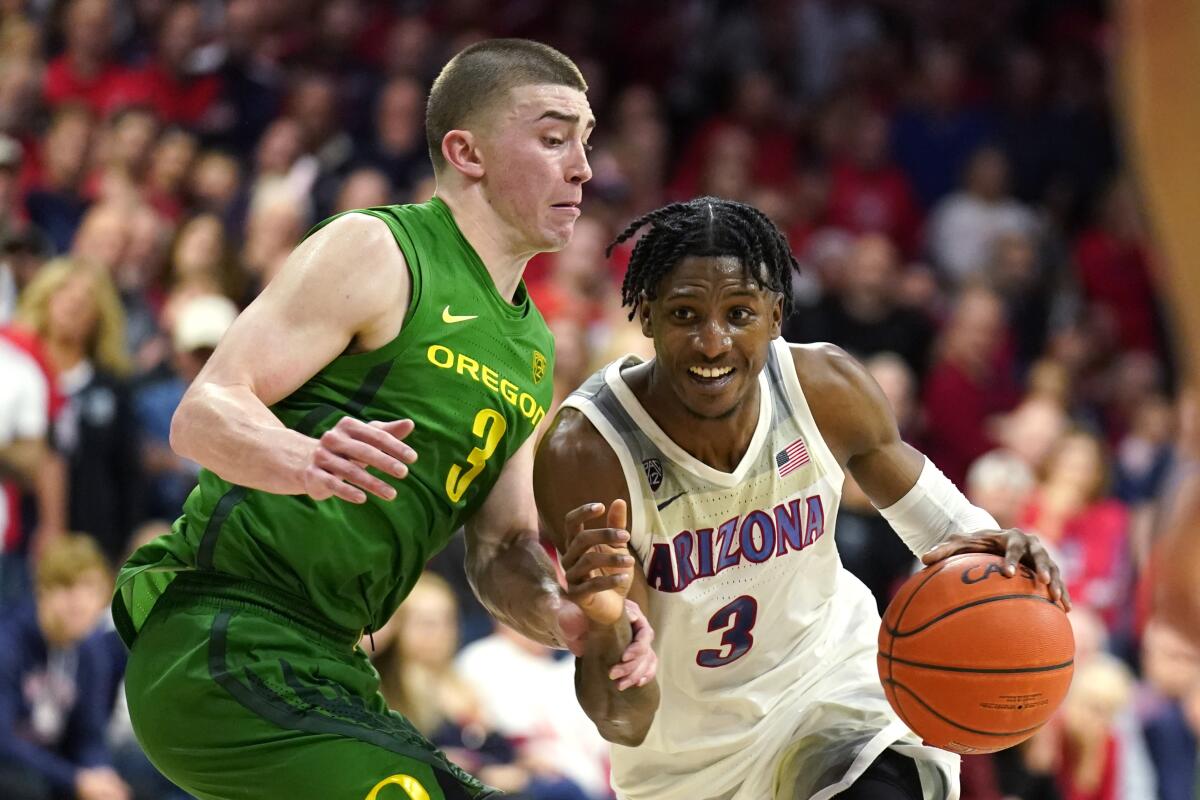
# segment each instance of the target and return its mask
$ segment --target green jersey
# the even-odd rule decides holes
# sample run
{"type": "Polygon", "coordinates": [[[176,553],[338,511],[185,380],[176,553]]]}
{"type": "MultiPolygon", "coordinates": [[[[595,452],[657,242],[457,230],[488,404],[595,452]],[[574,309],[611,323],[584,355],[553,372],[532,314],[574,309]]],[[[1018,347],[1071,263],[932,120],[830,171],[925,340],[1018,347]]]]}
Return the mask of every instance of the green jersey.
{"type": "Polygon", "coordinates": [[[282,496],[234,485],[204,469],[172,532],[137,550],[120,573],[113,614],[123,639],[130,645],[166,585],[182,570],[209,574],[216,580],[253,581],[305,602],[328,622],[347,630],[375,629],[388,619],[416,581],[426,562],[483,503],[505,464],[544,418],[552,396],[553,338],[521,283],[512,304],[500,295],[481,260],[459,230],[446,204],[437,198],[420,205],[392,206],[362,210],[386,222],[406,259],[412,282],[411,299],[400,335],[378,350],[339,356],[271,410],[287,427],[316,438],[348,414],[363,421],[413,419],[416,427],[406,440],[420,456],[403,480],[371,470],[398,490],[391,502],[371,495],[360,505],[333,498],[318,502],[305,495],[282,496]]]}

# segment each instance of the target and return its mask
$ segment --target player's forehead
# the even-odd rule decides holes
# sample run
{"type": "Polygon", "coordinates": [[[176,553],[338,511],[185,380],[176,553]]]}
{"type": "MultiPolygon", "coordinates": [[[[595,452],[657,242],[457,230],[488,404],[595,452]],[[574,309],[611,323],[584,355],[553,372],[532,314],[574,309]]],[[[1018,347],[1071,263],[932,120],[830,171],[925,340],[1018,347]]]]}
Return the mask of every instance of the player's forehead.
{"type": "Polygon", "coordinates": [[[559,120],[588,129],[595,126],[595,118],[585,93],[569,86],[554,84],[526,84],[509,89],[508,120],[527,125],[536,124],[545,120],[559,120]]]}
{"type": "Polygon", "coordinates": [[[691,255],[683,258],[664,276],[658,287],[658,297],[665,299],[715,293],[720,295],[741,294],[753,294],[763,291],[761,284],[748,276],[739,257],[730,255],[714,256],[701,256],[691,255]]]}

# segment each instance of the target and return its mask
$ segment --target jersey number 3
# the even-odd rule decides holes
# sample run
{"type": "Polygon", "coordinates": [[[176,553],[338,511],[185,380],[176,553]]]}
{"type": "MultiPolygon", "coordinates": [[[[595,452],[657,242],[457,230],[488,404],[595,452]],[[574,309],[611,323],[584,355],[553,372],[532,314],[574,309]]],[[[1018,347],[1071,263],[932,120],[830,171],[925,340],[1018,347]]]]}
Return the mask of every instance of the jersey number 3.
{"type": "Polygon", "coordinates": [[[445,487],[447,495],[452,502],[459,502],[472,482],[483,469],[487,461],[494,453],[506,430],[507,424],[503,416],[494,409],[486,408],[481,410],[476,414],[472,427],[472,433],[483,440],[482,446],[473,448],[467,456],[468,467],[465,468],[456,463],[451,466],[447,476],[445,487]]]}
{"type": "Polygon", "coordinates": [[[720,667],[733,662],[750,650],[754,642],[751,631],[757,620],[757,602],[752,596],[744,595],[735,599],[717,611],[710,620],[708,626],[709,632],[724,630],[721,640],[722,649],[703,649],[697,652],[696,661],[699,666],[711,668],[720,667]]]}

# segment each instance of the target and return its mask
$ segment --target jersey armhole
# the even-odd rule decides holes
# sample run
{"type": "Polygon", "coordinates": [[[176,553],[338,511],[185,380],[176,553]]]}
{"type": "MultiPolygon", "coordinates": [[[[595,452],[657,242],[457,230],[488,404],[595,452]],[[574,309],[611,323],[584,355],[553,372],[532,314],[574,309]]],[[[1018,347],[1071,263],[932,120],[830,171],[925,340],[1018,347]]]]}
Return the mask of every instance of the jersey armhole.
{"type": "Polygon", "coordinates": [[[580,401],[570,396],[561,403],[564,408],[572,408],[582,413],[592,424],[604,439],[617,457],[621,467],[630,501],[630,518],[629,531],[632,541],[648,541],[647,516],[644,505],[644,499],[640,490],[640,471],[617,431],[603,413],[592,404],[586,401],[580,401]]]}
{"type": "Polygon", "coordinates": [[[822,436],[799,380],[791,352],[792,345],[783,338],[777,338],[774,342],[784,389],[793,406],[795,416],[808,438],[813,439],[809,444],[814,457],[818,459],[828,471],[840,481],[844,480],[844,471],[822,436]]]}

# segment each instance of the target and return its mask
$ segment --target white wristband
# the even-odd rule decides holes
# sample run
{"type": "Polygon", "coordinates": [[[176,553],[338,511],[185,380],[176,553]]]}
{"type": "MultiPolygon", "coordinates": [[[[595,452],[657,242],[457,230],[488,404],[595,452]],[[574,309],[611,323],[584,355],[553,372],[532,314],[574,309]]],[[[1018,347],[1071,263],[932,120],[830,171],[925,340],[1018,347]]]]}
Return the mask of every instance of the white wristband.
{"type": "Polygon", "coordinates": [[[971,504],[962,493],[927,457],[917,482],[911,490],[895,503],[879,511],[912,552],[919,557],[955,533],[971,533],[982,530],[998,530],[998,524],[988,512],[971,504]]]}

